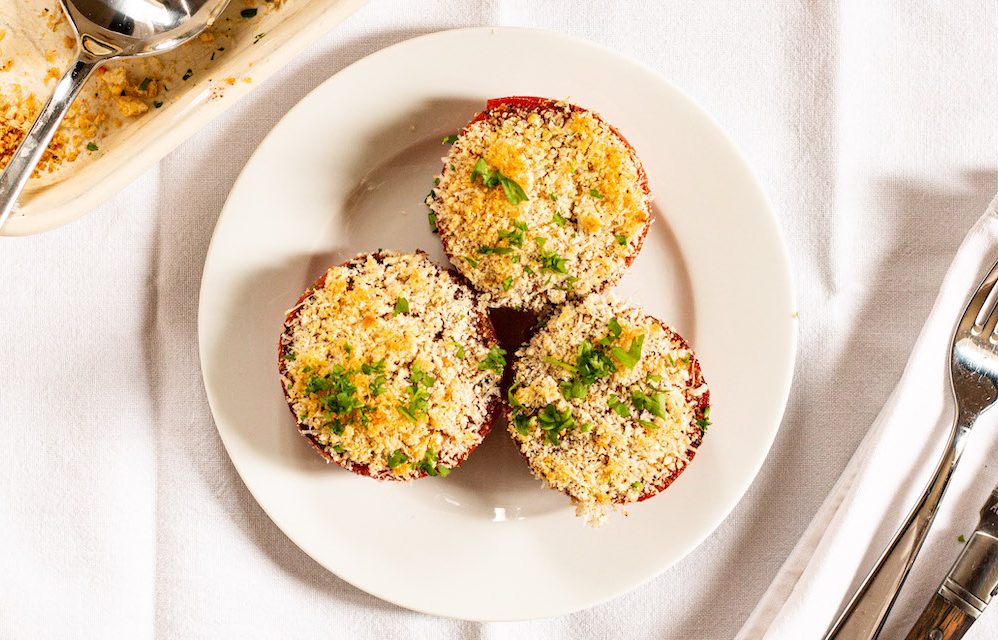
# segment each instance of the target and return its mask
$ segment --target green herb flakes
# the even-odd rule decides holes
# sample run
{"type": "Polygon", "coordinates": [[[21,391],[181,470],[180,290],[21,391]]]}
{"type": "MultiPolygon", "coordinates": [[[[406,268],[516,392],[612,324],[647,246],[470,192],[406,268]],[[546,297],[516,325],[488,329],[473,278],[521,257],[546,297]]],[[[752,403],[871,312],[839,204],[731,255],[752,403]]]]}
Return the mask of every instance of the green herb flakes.
{"type": "Polygon", "coordinates": [[[608,399],[608,407],[617,413],[620,417],[629,417],[631,414],[630,408],[623,402],[619,400],[616,394],[611,394],[608,399]]]}
{"type": "Polygon", "coordinates": [[[243,9],[240,13],[241,17],[246,18],[251,18],[256,16],[258,12],[257,8],[249,8],[243,9]]]}
{"type": "Polygon", "coordinates": [[[408,456],[399,449],[397,449],[387,457],[387,463],[388,467],[393,469],[405,463],[409,460],[408,456]]]}
{"type": "Polygon", "coordinates": [[[544,432],[547,439],[550,443],[556,445],[560,444],[560,436],[566,430],[574,427],[574,420],[572,416],[571,408],[567,408],[563,411],[558,410],[557,406],[553,404],[548,404],[537,414],[537,423],[544,432]]]}
{"type": "Polygon", "coordinates": [[[636,364],[640,360],[643,342],[646,335],[642,334],[632,340],[629,349],[626,351],[618,346],[612,347],[611,354],[616,360],[629,369],[633,369],[636,364]]]}
{"type": "Polygon", "coordinates": [[[90,141],[86,146],[86,149],[91,152],[95,152],[99,150],[98,146],[94,142],[90,141]]]}
{"type": "Polygon", "coordinates": [[[442,144],[454,145],[458,139],[458,135],[454,134],[443,137],[442,144]]]}
{"type": "Polygon", "coordinates": [[[484,159],[480,157],[474,166],[469,180],[474,184],[479,177],[486,188],[493,188],[497,186],[501,186],[505,196],[511,204],[516,205],[528,200],[526,193],[518,183],[503,174],[497,170],[493,170],[484,159]]]}
{"type": "Polygon", "coordinates": [[[485,359],[478,363],[478,369],[483,371],[490,370],[498,375],[502,375],[506,365],[505,355],[508,353],[498,345],[493,345],[490,349],[485,359]]]}
{"type": "Polygon", "coordinates": [[[591,189],[589,193],[591,197],[598,199],[602,199],[604,197],[603,196],[598,190],[594,188],[595,189],[591,189]]]}
{"type": "Polygon", "coordinates": [[[429,399],[429,388],[435,384],[435,379],[426,374],[416,363],[411,365],[409,379],[410,385],[407,389],[409,396],[409,402],[405,405],[400,404],[396,407],[400,413],[412,422],[416,422],[426,415],[429,399]]]}
{"type": "Polygon", "coordinates": [[[399,296],[401,297],[397,297],[394,307],[393,317],[400,314],[404,314],[408,313],[410,309],[409,304],[406,298],[399,296]]]}

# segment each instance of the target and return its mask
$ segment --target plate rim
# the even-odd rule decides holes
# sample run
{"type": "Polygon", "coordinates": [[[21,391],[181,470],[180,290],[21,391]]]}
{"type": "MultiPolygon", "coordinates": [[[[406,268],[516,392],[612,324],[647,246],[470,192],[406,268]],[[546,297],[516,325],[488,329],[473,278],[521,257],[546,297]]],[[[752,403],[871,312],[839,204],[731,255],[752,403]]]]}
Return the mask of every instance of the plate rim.
{"type": "Polygon", "coordinates": [[[361,591],[407,610],[454,620],[489,622],[525,621],[561,616],[592,608],[618,598],[647,584],[675,566],[712,535],[731,514],[757,479],[760,471],[769,456],[784,419],[795,376],[799,336],[799,322],[795,315],[786,336],[786,354],[780,368],[784,373],[779,398],[779,409],[771,425],[761,433],[766,439],[764,450],[752,466],[752,470],[706,532],[681,548],[671,562],[654,568],[648,575],[626,587],[572,607],[565,607],[548,613],[525,616],[469,617],[441,610],[415,606],[335,572],[300,544],[297,536],[282,525],[246,481],[242,466],[230,453],[226,438],[215,419],[215,405],[204,365],[206,358],[204,305],[206,276],[214,254],[218,228],[226,215],[232,195],[246,178],[247,171],[283,123],[294,116],[299,109],[338,77],[360,65],[388,56],[415,43],[453,35],[493,35],[499,32],[557,39],[577,47],[583,47],[652,76],[675,92],[678,99],[701,116],[741,169],[749,187],[764,205],[767,215],[760,218],[777,240],[778,252],[772,260],[779,263],[784,293],[792,309],[797,309],[798,298],[794,284],[792,263],[785,236],[772,203],[741,149],[720,125],[712,115],[660,72],[642,61],[630,57],[612,48],[585,38],[541,28],[510,26],[479,26],[439,30],[406,39],[361,57],[325,79],[305,95],[276,122],[247,160],[233,184],[216,222],[207,250],[199,288],[197,325],[198,329],[198,348],[202,380],[216,430],[237,473],[252,497],[279,530],[304,553],[321,567],[361,591]]]}

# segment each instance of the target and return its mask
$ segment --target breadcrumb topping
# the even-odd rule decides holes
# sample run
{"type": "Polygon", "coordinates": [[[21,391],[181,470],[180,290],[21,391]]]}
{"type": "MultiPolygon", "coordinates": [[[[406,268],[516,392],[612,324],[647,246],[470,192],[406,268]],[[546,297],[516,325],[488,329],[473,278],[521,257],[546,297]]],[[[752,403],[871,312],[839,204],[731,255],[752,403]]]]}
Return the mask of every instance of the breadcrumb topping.
{"type": "Polygon", "coordinates": [[[298,418],[300,430],[342,466],[382,479],[409,480],[426,475],[445,475],[482,441],[498,399],[500,377],[505,363],[487,318],[485,307],[468,288],[423,255],[384,253],[359,256],[345,265],[330,268],[315,289],[291,312],[281,342],[281,378],[291,409],[298,418]]]}
{"type": "Polygon", "coordinates": [[[508,411],[510,433],[528,461],[534,474],[552,487],[568,494],[577,507],[577,513],[595,527],[602,523],[614,505],[638,501],[660,492],[686,467],[700,443],[709,422],[709,392],[693,352],[678,335],[655,318],[610,296],[591,295],[576,305],[562,306],[517,355],[508,411]]]}
{"type": "Polygon", "coordinates": [[[634,153],[620,135],[595,114],[568,104],[543,101],[538,107],[511,103],[492,107],[455,137],[437,185],[427,199],[444,245],[453,263],[478,289],[488,295],[490,304],[536,311],[599,291],[616,282],[638,251],[650,221],[650,201],[643,171],[634,153]]]}

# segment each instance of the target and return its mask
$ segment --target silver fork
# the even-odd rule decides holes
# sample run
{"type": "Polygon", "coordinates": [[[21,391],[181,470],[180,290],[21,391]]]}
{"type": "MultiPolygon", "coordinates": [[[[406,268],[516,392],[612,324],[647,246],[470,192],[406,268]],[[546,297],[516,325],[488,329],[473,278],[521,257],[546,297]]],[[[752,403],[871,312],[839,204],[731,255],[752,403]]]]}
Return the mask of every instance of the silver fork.
{"type": "Polygon", "coordinates": [[[951,384],[957,407],[957,415],[944,453],[928,486],[900,529],[834,624],[825,635],[825,640],[868,640],[877,637],[926,537],[953,472],[960,458],[968,436],[978,417],[998,400],[998,314],[994,312],[998,296],[998,263],[991,270],[969,303],[956,329],[952,340],[950,374],[951,384]]]}

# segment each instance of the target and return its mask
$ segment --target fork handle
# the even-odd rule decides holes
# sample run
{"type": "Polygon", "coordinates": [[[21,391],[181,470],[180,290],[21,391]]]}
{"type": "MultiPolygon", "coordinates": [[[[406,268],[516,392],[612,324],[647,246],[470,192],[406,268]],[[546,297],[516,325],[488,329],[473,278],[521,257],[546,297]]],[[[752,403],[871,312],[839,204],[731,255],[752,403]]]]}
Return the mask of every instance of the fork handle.
{"type": "Polygon", "coordinates": [[[965,438],[969,432],[972,421],[966,424],[961,418],[952,431],[944,453],[928,486],[900,529],[839,617],[825,635],[825,640],[870,640],[877,637],[926,537],[939,505],[963,449],[965,438]]]}

